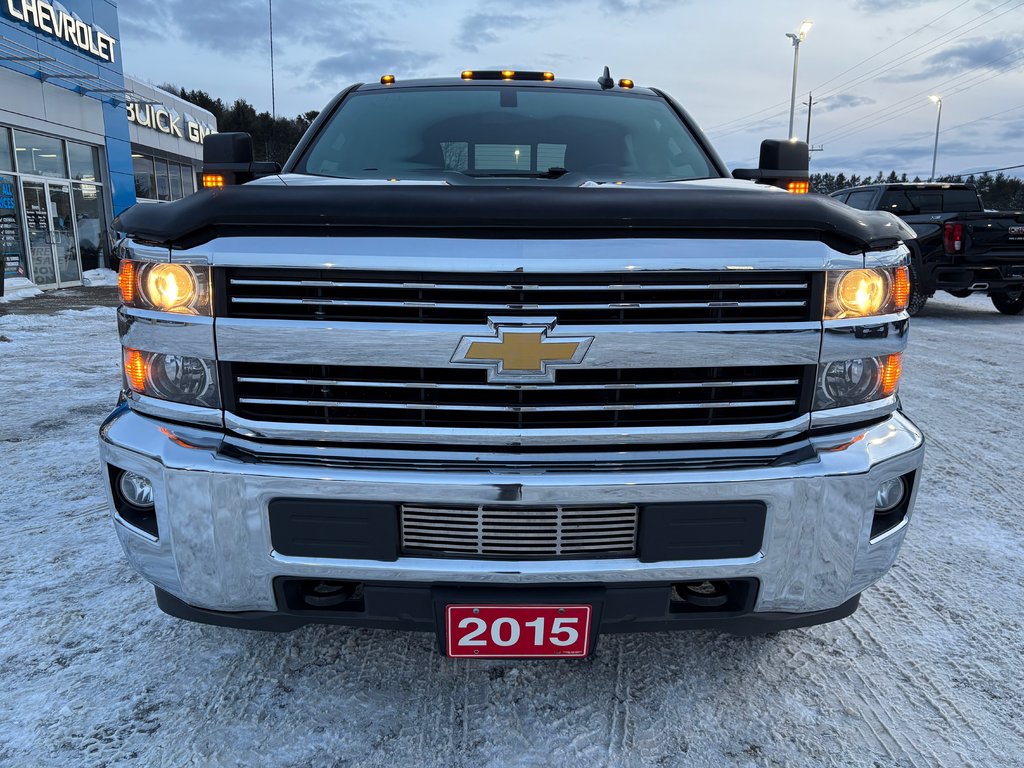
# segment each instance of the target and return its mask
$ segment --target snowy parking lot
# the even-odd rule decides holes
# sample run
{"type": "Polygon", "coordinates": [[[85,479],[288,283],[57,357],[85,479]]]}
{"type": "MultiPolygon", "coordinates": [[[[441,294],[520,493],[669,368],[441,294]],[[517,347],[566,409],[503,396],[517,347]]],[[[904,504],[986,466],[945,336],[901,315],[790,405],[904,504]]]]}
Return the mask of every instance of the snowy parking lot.
{"type": "Polygon", "coordinates": [[[1024,317],[1001,316],[981,297],[960,301],[947,296],[934,299],[912,325],[902,396],[905,407],[929,438],[923,486],[905,547],[892,573],[865,594],[859,612],[843,622],[765,637],[737,638],[707,632],[604,636],[594,657],[584,661],[452,661],[439,656],[434,636],[315,626],[282,636],[203,626],[170,619],[157,609],[151,588],[124,561],[107,514],[98,469],[96,433],[119,388],[119,350],[114,309],[106,307],[27,314],[36,298],[3,307],[0,317],[0,622],[0,766],[18,766],[628,766],[1015,765],[1024,753],[1024,526],[1020,469],[1024,459],[1024,317]]]}

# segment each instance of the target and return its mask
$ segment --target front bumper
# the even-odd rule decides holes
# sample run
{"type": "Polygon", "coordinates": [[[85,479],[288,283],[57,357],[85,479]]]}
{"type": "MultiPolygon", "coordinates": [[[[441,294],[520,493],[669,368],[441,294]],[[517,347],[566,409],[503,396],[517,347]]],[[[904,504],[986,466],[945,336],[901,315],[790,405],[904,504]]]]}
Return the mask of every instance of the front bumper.
{"type": "Polygon", "coordinates": [[[285,577],[470,590],[481,587],[550,589],[643,587],[687,581],[753,579],[757,586],[751,615],[817,614],[827,621],[854,610],[856,596],[885,573],[896,558],[913,508],[924,450],[922,433],[900,413],[872,426],[808,440],[814,451],[790,465],[736,469],[583,471],[559,474],[416,470],[368,470],[247,461],[223,453],[221,433],[162,422],[120,406],[101,426],[100,442],[103,464],[145,475],[154,485],[158,538],[143,533],[114,513],[115,528],[131,565],[168,597],[162,603],[197,608],[195,618],[231,613],[264,614],[280,610],[274,583],[285,577]],[[768,507],[762,550],[750,558],[641,562],[636,558],[544,561],[495,561],[401,557],[395,562],[286,556],[273,551],[267,505],[276,498],[340,499],[435,504],[453,503],[592,504],[759,500],[768,507]],[[909,475],[913,479],[906,517],[897,525],[871,538],[875,492],[882,480],[909,475]]]}

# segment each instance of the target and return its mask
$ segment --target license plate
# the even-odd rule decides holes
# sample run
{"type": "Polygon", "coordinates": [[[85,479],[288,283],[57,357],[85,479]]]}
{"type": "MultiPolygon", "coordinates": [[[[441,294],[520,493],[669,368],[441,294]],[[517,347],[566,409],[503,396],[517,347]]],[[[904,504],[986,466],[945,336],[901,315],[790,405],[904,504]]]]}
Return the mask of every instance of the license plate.
{"type": "Polygon", "coordinates": [[[551,658],[558,657],[581,658],[587,655],[589,646],[592,605],[446,605],[446,642],[447,656],[455,658],[551,658]]]}

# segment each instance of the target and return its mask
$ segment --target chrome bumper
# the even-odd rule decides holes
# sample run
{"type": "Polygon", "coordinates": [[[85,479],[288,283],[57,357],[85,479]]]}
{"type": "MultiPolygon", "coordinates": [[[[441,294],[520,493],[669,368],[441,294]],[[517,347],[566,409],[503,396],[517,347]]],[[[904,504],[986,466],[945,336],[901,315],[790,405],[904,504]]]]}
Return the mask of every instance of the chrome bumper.
{"type": "Polygon", "coordinates": [[[921,469],[924,436],[899,412],[872,427],[811,439],[815,457],[787,466],[722,470],[580,472],[567,474],[373,470],[247,462],[221,454],[221,433],[160,422],[121,406],[100,427],[102,462],[147,476],[153,481],[160,538],[155,540],[113,515],[117,532],[131,565],[156,586],[190,605],[220,611],[275,611],[272,581],[279,576],[390,582],[561,585],[588,583],[642,583],[754,577],[760,582],[755,611],[801,613],[837,607],[879,579],[891,567],[904,537],[917,489],[916,474],[907,520],[871,541],[875,491],[881,481],[921,469]],[[677,561],[646,563],[633,559],[506,562],[401,557],[395,562],[288,557],[272,550],[267,505],[274,498],[289,497],[428,503],[508,503],[510,495],[525,504],[647,503],[693,501],[762,500],[768,508],[763,548],[754,557],[708,561],[677,561]]]}

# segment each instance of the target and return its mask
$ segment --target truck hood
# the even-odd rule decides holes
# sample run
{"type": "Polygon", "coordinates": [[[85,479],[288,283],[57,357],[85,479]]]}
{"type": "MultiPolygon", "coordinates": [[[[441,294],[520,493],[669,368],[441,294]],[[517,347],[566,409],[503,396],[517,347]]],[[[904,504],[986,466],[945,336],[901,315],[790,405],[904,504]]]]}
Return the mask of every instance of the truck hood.
{"type": "Polygon", "coordinates": [[[144,242],[189,249],[219,237],[260,236],[332,236],[443,237],[494,239],[706,238],[818,240],[845,254],[892,248],[915,233],[901,220],[887,212],[861,211],[820,195],[795,195],[737,179],[716,179],[659,183],[600,184],[589,182],[571,186],[546,186],[542,180],[503,181],[464,185],[438,180],[388,182],[286,175],[238,186],[200,192],[161,206],[135,205],[112,222],[115,230],[144,242]]]}

